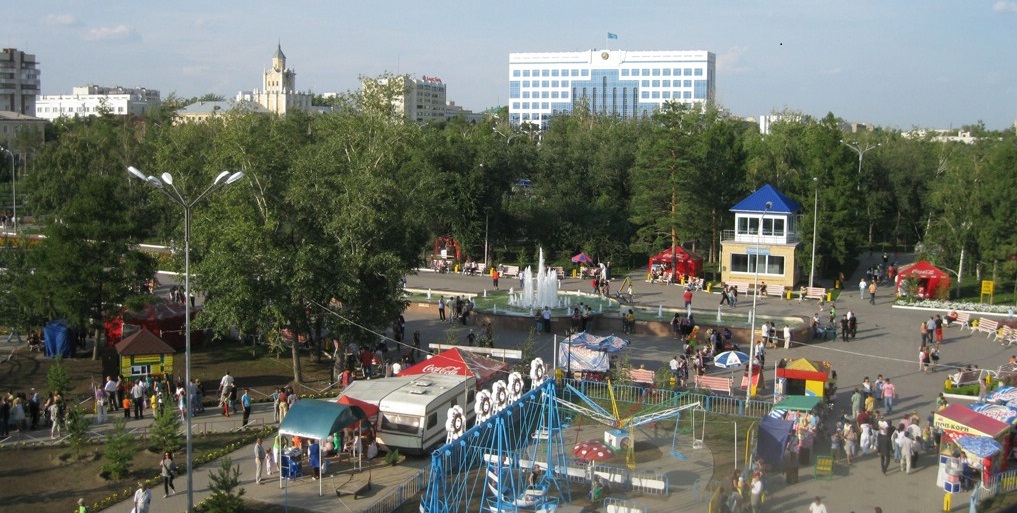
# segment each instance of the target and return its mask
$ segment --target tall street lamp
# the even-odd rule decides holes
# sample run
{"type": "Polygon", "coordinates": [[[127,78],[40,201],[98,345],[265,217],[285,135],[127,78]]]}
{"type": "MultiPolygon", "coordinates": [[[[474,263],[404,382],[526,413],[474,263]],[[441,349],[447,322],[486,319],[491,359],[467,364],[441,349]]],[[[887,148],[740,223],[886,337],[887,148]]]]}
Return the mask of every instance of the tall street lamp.
{"type": "Polygon", "coordinates": [[[193,413],[191,387],[191,336],[190,317],[189,258],[189,249],[191,210],[199,202],[211,193],[219,190],[243,178],[244,173],[223,171],[213,180],[212,184],[193,200],[186,199],[175,186],[171,173],[162,173],[161,180],[152,175],[147,176],[133,166],[128,166],[130,175],[150,185],[184,209],[184,246],[185,266],[184,270],[185,286],[185,382],[186,398],[185,403],[186,413],[186,459],[187,481],[187,513],[193,512],[194,501],[193,490],[192,441],[192,417],[193,413]]]}
{"type": "Polygon", "coordinates": [[[811,289],[814,285],[814,277],[815,265],[818,219],[818,177],[814,177],[815,196],[814,211],[814,225],[812,245],[812,254],[809,281],[809,286],[811,289]]]}
{"type": "Polygon", "coordinates": [[[862,169],[862,164],[865,153],[882,146],[882,143],[878,143],[874,145],[866,143],[864,148],[861,147],[860,143],[840,140],[841,143],[854,150],[858,155],[858,173],[860,176],[862,169]]]}
{"type": "Polygon", "coordinates": [[[752,318],[750,339],[748,377],[746,399],[751,399],[752,395],[753,373],[753,367],[754,359],[757,318],[756,311],[759,292],[759,261],[762,232],[766,214],[772,207],[772,202],[767,201],[763,212],[760,221],[757,234],[757,245],[755,249],[755,268],[754,289],[751,318],[752,318]]]}
{"type": "Polygon", "coordinates": [[[12,196],[12,222],[13,232],[17,234],[16,195],[16,167],[14,154],[7,148],[0,146],[0,150],[2,150],[9,155],[11,164],[12,196]]]}

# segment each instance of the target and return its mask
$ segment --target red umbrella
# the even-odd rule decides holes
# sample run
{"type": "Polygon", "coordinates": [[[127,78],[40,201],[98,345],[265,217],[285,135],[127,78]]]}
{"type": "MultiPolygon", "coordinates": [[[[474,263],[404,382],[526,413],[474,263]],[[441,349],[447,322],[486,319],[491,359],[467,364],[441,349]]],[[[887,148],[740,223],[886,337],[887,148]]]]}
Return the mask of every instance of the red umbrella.
{"type": "Polygon", "coordinates": [[[592,263],[593,259],[584,253],[580,253],[572,257],[571,261],[574,263],[592,263]]]}
{"type": "Polygon", "coordinates": [[[599,440],[590,440],[581,442],[574,447],[573,452],[578,459],[589,462],[597,462],[609,460],[615,456],[614,450],[599,440]]]}

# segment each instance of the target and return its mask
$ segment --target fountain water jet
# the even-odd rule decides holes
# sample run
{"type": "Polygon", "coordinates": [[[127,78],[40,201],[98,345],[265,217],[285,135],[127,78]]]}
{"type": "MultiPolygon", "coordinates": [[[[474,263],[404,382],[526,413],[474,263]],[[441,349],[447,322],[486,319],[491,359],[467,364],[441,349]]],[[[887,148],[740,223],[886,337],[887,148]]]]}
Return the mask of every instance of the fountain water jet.
{"type": "Polygon", "coordinates": [[[536,274],[529,266],[522,272],[522,281],[523,289],[517,305],[523,307],[543,309],[545,306],[553,308],[558,305],[558,285],[557,274],[555,270],[546,268],[542,247],[539,251],[538,268],[536,274]]]}

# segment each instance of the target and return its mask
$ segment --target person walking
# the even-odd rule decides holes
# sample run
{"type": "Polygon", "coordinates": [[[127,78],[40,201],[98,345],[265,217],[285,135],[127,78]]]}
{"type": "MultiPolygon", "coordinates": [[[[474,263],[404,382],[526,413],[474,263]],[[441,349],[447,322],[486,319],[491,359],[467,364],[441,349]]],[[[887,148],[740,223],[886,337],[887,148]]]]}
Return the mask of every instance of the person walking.
{"type": "Polygon", "coordinates": [[[757,472],[753,476],[750,488],[750,505],[752,513],[761,513],[763,510],[763,505],[764,483],[761,475],[757,472]]]}
{"type": "Polygon", "coordinates": [[[145,392],[145,388],[142,381],[138,380],[131,389],[131,394],[133,399],[134,417],[135,419],[139,419],[143,418],[143,408],[145,392]]]}
{"type": "Polygon", "coordinates": [[[887,415],[891,415],[893,405],[896,398],[896,392],[895,385],[891,383],[891,379],[886,378],[882,390],[884,406],[887,415]]]}
{"type": "Polygon", "coordinates": [[[880,457],[880,465],[882,473],[885,475],[891,459],[893,455],[892,430],[888,426],[884,427],[886,421],[881,421],[881,425],[877,436],[877,451],[880,457]]]}
{"type": "MultiPolygon", "coordinates": [[[[260,437],[258,437],[255,444],[254,451],[256,465],[255,476],[255,480],[258,485],[262,484],[262,472],[266,465],[267,454],[262,444],[264,440],[260,437]]],[[[269,472],[271,471],[269,467],[269,472]]]]}
{"type": "Polygon", "coordinates": [[[151,497],[151,490],[148,489],[144,481],[139,481],[138,484],[139,488],[135,492],[133,500],[134,513],[150,513],[151,497]]]}
{"type": "Polygon", "coordinates": [[[497,290],[499,289],[499,285],[500,273],[496,267],[491,269],[491,276],[493,284],[494,289],[497,290]]]}
{"type": "Polygon", "coordinates": [[[898,438],[900,446],[900,451],[901,455],[900,462],[900,468],[902,473],[909,474],[912,467],[912,460],[914,448],[914,442],[911,437],[910,433],[905,432],[898,438]]]}
{"type": "Polygon", "coordinates": [[[164,486],[164,498],[168,497],[171,493],[175,493],[175,488],[173,482],[176,472],[176,465],[173,459],[172,452],[168,451],[164,453],[164,457],[160,463],[160,474],[162,478],[164,486]]]}
{"type": "Polygon", "coordinates": [[[813,501],[809,506],[809,513],[827,513],[827,509],[823,503],[821,497],[816,496],[813,501]]]}
{"type": "Polygon", "coordinates": [[[874,279],[868,286],[869,304],[874,305],[875,303],[875,297],[877,289],[876,281],[875,283],[874,279]]]}
{"type": "Polygon", "coordinates": [[[784,349],[790,349],[791,345],[791,341],[792,335],[791,328],[786,323],[783,329],[784,349]]]}
{"type": "Polygon", "coordinates": [[[245,388],[243,394],[241,398],[241,402],[243,410],[242,423],[242,427],[246,427],[248,425],[251,412],[252,408],[252,405],[249,388],[245,388]]]}
{"type": "Polygon", "coordinates": [[[868,284],[865,279],[864,277],[860,279],[859,285],[860,299],[864,300],[865,298],[866,300],[866,292],[868,288],[868,284]]]}
{"type": "Polygon", "coordinates": [[[439,321],[446,321],[446,302],[444,296],[441,296],[439,299],[438,305],[439,321]]]}

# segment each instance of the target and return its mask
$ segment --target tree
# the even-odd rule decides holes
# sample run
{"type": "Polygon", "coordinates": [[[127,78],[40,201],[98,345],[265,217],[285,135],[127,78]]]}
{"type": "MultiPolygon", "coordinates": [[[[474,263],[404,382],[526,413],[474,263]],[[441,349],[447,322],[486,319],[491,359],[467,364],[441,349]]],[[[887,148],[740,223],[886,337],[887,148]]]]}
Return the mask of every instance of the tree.
{"type": "Polygon", "coordinates": [[[125,419],[117,417],[113,421],[113,432],[107,436],[105,448],[103,455],[103,462],[100,466],[101,471],[108,474],[112,480],[119,480],[125,478],[129,473],[135,451],[135,444],[133,435],[127,432],[125,419]]]}
{"type": "Polygon", "coordinates": [[[247,492],[240,485],[239,475],[240,471],[239,465],[234,466],[231,457],[227,456],[221,460],[219,469],[209,472],[210,486],[211,496],[204,502],[205,510],[209,513],[239,513],[245,510],[242,497],[247,492]]]}
{"type": "Polygon", "coordinates": [[[161,452],[177,452],[183,445],[183,436],[181,433],[181,419],[172,408],[163,403],[157,409],[150,434],[150,439],[151,447],[161,452]]]}
{"type": "Polygon", "coordinates": [[[47,372],[47,382],[50,392],[54,394],[58,394],[62,396],[70,389],[70,376],[63,364],[63,360],[61,356],[57,356],[47,372]]]}
{"type": "MultiPolygon", "coordinates": [[[[79,405],[73,405],[68,409],[65,427],[67,438],[73,454],[76,458],[80,458],[83,453],[88,442],[89,421],[85,414],[85,411],[79,405]]],[[[100,405],[99,407],[105,407],[100,405]]]]}

